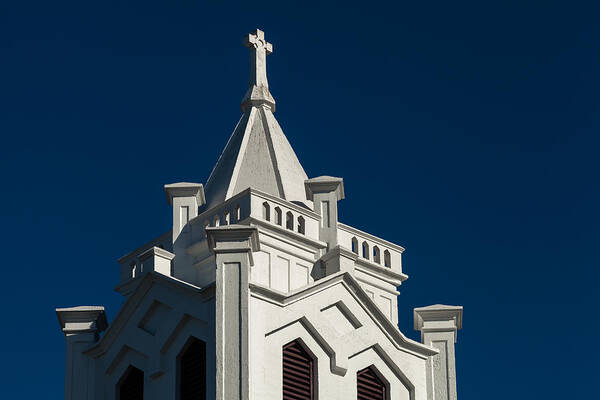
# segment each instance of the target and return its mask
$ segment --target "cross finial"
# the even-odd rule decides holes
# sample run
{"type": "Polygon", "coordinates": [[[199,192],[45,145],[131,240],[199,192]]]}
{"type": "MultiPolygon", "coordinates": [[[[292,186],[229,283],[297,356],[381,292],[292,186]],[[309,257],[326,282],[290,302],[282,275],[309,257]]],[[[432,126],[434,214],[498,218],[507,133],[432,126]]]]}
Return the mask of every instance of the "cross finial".
{"type": "Polygon", "coordinates": [[[272,44],[267,42],[265,39],[263,31],[256,29],[254,33],[251,33],[246,36],[244,42],[245,46],[249,48],[251,53],[251,72],[248,90],[242,102],[242,110],[245,110],[248,105],[252,106],[265,105],[269,105],[274,112],[275,108],[275,102],[269,91],[266,70],[266,56],[272,53],[273,49],[272,44]]]}

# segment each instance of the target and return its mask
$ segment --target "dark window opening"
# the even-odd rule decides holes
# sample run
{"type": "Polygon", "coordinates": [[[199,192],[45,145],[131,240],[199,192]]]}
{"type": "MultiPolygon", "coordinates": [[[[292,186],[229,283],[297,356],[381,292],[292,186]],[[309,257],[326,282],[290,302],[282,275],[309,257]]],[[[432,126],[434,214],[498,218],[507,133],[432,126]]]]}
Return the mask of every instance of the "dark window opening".
{"type": "Polygon", "coordinates": [[[313,359],[304,349],[297,340],[288,344],[283,347],[283,400],[313,400],[313,359]]]}
{"type": "Polygon", "coordinates": [[[143,400],[144,378],[144,372],[130,365],[119,381],[117,392],[117,400],[143,400]]]}
{"type": "Polygon", "coordinates": [[[204,342],[192,337],[184,347],[178,358],[179,396],[179,400],[206,400],[206,346],[204,342]]]}
{"type": "Polygon", "coordinates": [[[386,386],[371,367],[366,368],[357,372],[357,400],[386,400],[386,386]]]}

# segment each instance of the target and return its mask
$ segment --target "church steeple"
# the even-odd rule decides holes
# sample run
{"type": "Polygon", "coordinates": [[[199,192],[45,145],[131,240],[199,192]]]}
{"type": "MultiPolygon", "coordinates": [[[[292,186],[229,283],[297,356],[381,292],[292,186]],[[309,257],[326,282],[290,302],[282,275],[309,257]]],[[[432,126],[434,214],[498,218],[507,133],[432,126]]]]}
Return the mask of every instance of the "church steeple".
{"type": "Polygon", "coordinates": [[[248,90],[245,95],[242,102],[242,111],[246,112],[246,109],[249,105],[254,106],[265,104],[271,108],[274,113],[275,109],[275,101],[269,91],[266,70],[266,56],[272,53],[273,49],[272,44],[267,42],[265,39],[263,31],[256,29],[254,33],[250,33],[245,37],[244,44],[250,49],[251,59],[251,67],[249,85],[248,90]]]}
{"type": "Polygon", "coordinates": [[[304,184],[307,176],[295,153],[274,116],[275,102],[269,91],[266,70],[266,56],[272,52],[273,46],[265,40],[263,31],[257,29],[245,37],[245,45],[251,49],[251,70],[249,87],[242,103],[243,114],[210,176],[207,181],[205,192],[208,208],[217,205],[249,187],[254,188],[292,202],[300,202],[312,209],[312,200],[307,200],[304,184]]]}

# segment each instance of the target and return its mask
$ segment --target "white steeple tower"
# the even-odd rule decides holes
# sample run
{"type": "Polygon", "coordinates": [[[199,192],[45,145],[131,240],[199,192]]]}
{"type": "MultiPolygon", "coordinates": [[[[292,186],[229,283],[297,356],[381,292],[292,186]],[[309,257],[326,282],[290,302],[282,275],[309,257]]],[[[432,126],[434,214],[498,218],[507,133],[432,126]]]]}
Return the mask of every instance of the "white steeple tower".
{"type": "MultiPolygon", "coordinates": [[[[401,246],[342,223],[337,206],[347,195],[342,178],[329,176],[308,178],[274,116],[275,102],[268,89],[265,58],[273,49],[259,29],[244,39],[251,52],[251,72],[249,88],[242,102],[243,114],[206,184],[181,182],[164,185],[167,201],[172,207],[173,228],[120,258],[120,281],[116,290],[127,298],[115,318],[108,324],[103,306],[57,308],[58,319],[66,339],[66,400],[318,400],[456,400],[455,342],[462,325],[462,308],[439,305],[415,309],[415,328],[422,332],[422,342],[409,339],[398,328],[398,315],[410,312],[397,304],[398,288],[409,277],[403,273],[401,246]]],[[[380,198],[378,207],[392,209],[391,199],[380,198]]]]}

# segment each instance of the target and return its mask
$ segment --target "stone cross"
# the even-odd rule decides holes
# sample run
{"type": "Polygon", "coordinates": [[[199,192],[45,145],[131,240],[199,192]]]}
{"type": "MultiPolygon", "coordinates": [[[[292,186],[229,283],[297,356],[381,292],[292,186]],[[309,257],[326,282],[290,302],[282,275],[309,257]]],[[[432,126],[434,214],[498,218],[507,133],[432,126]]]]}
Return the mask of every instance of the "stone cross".
{"type": "Polygon", "coordinates": [[[254,33],[248,34],[244,39],[245,46],[249,48],[251,52],[251,72],[248,90],[242,102],[242,110],[246,110],[248,106],[258,106],[267,105],[273,112],[275,109],[275,101],[269,91],[266,70],[266,56],[272,53],[273,48],[271,43],[266,42],[263,31],[256,29],[254,33]]]}
{"type": "Polygon", "coordinates": [[[267,42],[264,37],[264,32],[258,29],[253,33],[246,35],[244,43],[246,47],[250,48],[251,52],[251,68],[250,85],[263,86],[268,87],[266,72],[266,56],[272,53],[273,49],[272,44],[267,42]]]}

